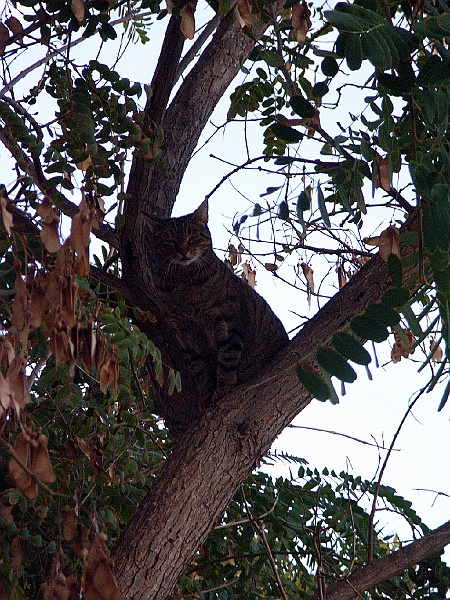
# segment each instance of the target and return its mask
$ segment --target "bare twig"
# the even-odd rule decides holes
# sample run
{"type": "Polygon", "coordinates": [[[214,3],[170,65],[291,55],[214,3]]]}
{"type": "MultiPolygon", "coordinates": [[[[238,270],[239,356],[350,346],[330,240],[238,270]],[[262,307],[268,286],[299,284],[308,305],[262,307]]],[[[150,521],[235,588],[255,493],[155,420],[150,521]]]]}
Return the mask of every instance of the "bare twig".
{"type": "Polygon", "coordinates": [[[357,438],[353,436],[339,432],[319,428],[304,426],[292,425],[292,424],[287,427],[292,428],[303,429],[308,430],[327,433],[339,436],[350,439],[359,443],[375,447],[379,449],[391,451],[399,451],[399,449],[393,449],[391,445],[389,448],[357,438]]]}

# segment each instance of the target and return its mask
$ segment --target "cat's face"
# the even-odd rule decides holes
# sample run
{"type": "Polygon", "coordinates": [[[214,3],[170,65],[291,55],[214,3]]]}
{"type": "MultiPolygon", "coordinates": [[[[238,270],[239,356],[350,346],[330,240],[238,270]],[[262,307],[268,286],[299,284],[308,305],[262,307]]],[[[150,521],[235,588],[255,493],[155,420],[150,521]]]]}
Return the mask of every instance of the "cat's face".
{"type": "Polygon", "coordinates": [[[207,211],[207,205],[205,201],[194,213],[183,217],[151,221],[152,243],[154,255],[159,267],[163,270],[167,267],[172,267],[176,266],[187,267],[196,263],[201,263],[201,258],[211,251],[212,245],[211,238],[207,223],[208,216],[207,211]]]}

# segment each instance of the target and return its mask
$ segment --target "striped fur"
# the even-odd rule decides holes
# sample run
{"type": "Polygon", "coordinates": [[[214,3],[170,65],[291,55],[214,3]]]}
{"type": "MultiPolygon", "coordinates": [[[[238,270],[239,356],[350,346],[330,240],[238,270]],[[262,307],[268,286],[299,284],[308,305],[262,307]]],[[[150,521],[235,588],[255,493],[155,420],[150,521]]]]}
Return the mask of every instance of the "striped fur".
{"type": "Polygon", "coordinates": [[[288,337],[281,323],[261,296],[234,274],[214,253],[208,226],[208,206],[206,201],[193,213],[179,218],[163,219],[149,219],[150,240],[147,258],[152,278],[156,303],[173,327],[186,358],[186,365],[194,379],[204,404],[218,399],[234,387],[247,381],[258,374],[278,351],[288,343],[288,337]]]}

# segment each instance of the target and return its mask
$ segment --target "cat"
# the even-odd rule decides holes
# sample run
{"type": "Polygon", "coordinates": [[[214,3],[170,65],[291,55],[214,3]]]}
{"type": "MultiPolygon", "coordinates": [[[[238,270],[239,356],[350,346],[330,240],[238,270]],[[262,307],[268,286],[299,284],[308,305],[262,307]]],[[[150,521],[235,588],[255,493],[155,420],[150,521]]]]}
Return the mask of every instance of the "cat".
{"type": "Polygon", "coordinates": [[[236,386],[256,376],[270,361],[274,355],[288,343],[288,337],[283,326],[264,299],[246,283],[239,278],[214,253],[208,224],[208,203],[206,199],[193,213],[181,217],[164,219],[147,216],[146,221],[150,231],[147,259],[157,306],[174,329],[185,358],[187,367],[194,380],[204,406],[215,402],[236,386]]]}

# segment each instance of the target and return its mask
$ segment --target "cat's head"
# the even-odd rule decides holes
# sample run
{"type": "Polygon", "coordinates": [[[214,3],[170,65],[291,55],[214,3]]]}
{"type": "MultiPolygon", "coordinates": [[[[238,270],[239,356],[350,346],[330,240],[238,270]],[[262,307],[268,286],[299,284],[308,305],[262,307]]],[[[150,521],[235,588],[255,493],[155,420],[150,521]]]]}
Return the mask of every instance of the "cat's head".
{"type": "Polygon", "coordinates": [[[159,267],[170,266],[188,267],[201,261],[202,257],[211,252],[212,248],[211,236],[207,226],[208,218],[208,203],[206,199],[193,213],[181,217],[165,219],[146,217],[150,229],[152,238],[151,243],[153,258],[159,267]]]}

